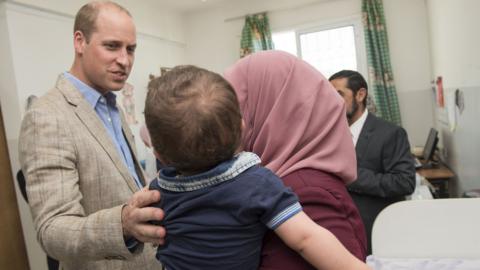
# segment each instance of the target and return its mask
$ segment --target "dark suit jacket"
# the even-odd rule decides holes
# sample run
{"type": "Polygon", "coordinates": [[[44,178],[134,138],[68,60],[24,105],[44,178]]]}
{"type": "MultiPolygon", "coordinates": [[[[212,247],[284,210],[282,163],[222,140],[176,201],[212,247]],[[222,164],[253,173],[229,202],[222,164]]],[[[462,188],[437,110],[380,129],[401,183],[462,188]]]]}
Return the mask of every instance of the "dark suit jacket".
{"type": "Polygon", "coordinates": [[[369,113],[360,134],[356,147],[358,174],[358,179],[347,187],[359,210],[366,229],[368,241],[368,251],[371,255],[371,234],[373,223],[380,211],[392,203],[404,200],[404,196],[413,193],[415,186],[415,172],[414,161],[410,151],[410,147],[407,135],[404,129],[381,119],[369,113]]]}

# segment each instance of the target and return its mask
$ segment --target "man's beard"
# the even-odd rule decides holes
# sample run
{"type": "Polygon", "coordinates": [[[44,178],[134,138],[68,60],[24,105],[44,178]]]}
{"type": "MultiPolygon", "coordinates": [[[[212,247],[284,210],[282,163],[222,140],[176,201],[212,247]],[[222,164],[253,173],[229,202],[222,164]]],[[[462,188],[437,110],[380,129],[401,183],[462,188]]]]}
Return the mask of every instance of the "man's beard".
{"type": "Polygon", "coordinates": [[[349,113],[347,110],[346,116],[347,114],[347,119],[351,120],[357,111],[358,111],[359,107],[357,103],[356,102],[352,102],[351,109],[349,113]]]}

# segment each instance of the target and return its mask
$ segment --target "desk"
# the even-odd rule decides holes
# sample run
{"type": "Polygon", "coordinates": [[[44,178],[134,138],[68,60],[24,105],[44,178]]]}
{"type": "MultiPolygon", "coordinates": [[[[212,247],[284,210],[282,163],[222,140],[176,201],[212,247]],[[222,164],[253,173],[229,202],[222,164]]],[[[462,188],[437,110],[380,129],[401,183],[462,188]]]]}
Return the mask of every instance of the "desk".
{"type": "Polygon", "coordinates": [[[450,196],[449,186],[449,181],[451,181],[455,175],[450,169],[443,164],[440,163],[439,165],[432,168],[421,168],[417,169],[417,173],[422,176],[430,182],[435,189],[435,193],[437,193],[433,195],[438,198],[449,198],[450,196]]]}

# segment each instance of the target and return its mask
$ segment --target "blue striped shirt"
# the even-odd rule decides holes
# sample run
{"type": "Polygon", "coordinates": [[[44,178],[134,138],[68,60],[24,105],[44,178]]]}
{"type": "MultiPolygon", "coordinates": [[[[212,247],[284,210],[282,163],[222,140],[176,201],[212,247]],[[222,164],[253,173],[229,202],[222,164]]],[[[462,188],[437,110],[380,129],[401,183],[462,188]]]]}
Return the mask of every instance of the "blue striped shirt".
{"type": "Polygon", "coordinates": [[[302,211],[297,197],[290,188],[285,187],[282,181],[271,171],[261,166],[259,157],[253,153],[242,152],[230,160],[224,161],[208,171],[194,175],[186,176],[179,175],[175,168],[169,167],[160,170],[158,177],[150,183],[150,188],[161,192],[161,201],[153,205],[165,210],[165,217],[160,224],[164,226],[167,232],[164,245],[158,246],[156,257],[167,269],[191,269],[214,270],[222,269],[237,270],[257,270],[260,262],[262,242],[268,227],[273,230],[295,215],[302,211]]]}

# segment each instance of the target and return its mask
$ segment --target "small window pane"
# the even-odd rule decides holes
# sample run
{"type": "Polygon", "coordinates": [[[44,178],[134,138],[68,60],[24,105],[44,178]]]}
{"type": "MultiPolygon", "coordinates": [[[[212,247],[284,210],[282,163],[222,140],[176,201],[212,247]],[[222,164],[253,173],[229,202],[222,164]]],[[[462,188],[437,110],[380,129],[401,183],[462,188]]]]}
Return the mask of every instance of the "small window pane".
{"type": "Polygon", "coordinates": [[[273,41],[275,50],[279,50],[288,52],[294,55],[297,55],[297,50],[295,32],[293,31],[288,31],[290,32],[285,32],[273,33],[272,36],[273,41]]]}
{"type": "Polygon", "coordinates": [[[302,58],[320,71],[326,78],[337,72],[344,69],[357,70],[356,52],[355,43],[354,26],[348,26],[321,31],[302,34],[300,36],[301,52],[302,58]]]}

